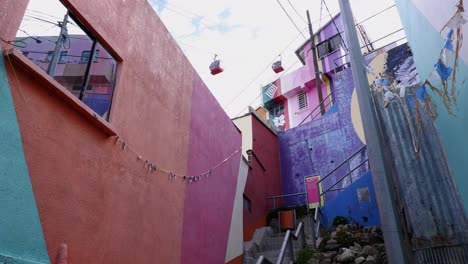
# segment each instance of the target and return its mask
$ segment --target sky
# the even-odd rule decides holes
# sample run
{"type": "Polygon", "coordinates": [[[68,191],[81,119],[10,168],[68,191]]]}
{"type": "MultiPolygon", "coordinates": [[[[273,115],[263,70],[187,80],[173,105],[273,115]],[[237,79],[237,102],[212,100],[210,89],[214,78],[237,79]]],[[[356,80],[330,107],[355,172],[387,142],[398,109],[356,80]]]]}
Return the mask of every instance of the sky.
{"type": "MultiPolygon", "coordinates": [[[[235,1],[229,0],[200,0],[196,1],[178,0],[148,0],[160,17],[174,38],[183,50],[192,64],[229,116],[234,117],[247,111],[246,106],[251,105],[255,107],[261,104],[260,99],[254,100],[261,92],[260,87],[274,81],[281,74],[275,74],[271,69],[271,63],[281,56],[285,69],[291,67],[290,72],[302,66],[299,62],[294,52],[306,39],[309,35],[306,22],[306,10],[309,10],[314,31],[330,20],[330,15],[320,0],[282,0],[280,2],[294,21],[298,28],[303,32],[303,37],[291,22],[276,0],[235,1]],[[214,54],[218,54],[223,63],[225,71],[215,76],[210,75],[208,66],[213,60],[214,54]]],[[[402,28],[396,7],[392,7],[387,11],[363,23],[372,41],[402,28]]],[[[359,22],[380,11],[394,5],[394,0],[350,0],[356,20],[359,22]]],[[[332,17],[339,12],[339,5],[337,0],[325,0],[332,17]]],[[[377,45],[387,44],[394,40],[404,37],[404,32],[402,31],[377,43],[377,45]]]]}
{"type": "MultiPolygon", "coordinates": [[[[338,0],[326,0],[329,12],[320,0],[216,0],[147,0],[158,15],[205,83],[229,116],[234,117],[246,112],[248,105],[259,106],[261,87],[273,81],[280,76],[272,71],[271,64],[280,57],[286,70],[290,72],[302,66],[293,52],[309,37],[306,21],[306,10],[310,11],[313,29],[316,30],[330,20],[330,14],[333,16],[339,12],[338,0]],[[216,53],[222,61],[224,72],[214,76],[210,74],[209,67],[216,53]],[[282,4],[297,26],[298,31],[278,3],[282,4]]],[[[60,29],[52,23],[63,19],[65,9],[58,0],[30,0],[25,17],[20,27],[23,31],[18,31],[18,36],[25,36],[26,32],[33,36],[49,36],[58,35],[60,29]]],[[[393,7],[383,13],[363,23],[371,40],[375,40],[402,28],[396,7],[393,7]]],[[[376,13],[394,5],[394,0],[350,0],[356,21],[361,21],[376,13]]],[[[375,44],[382,46],[405,36],[402,31],[375,44]]],[[[85,34],[73,23],[68,29],[70,34],[85,34]]]]}

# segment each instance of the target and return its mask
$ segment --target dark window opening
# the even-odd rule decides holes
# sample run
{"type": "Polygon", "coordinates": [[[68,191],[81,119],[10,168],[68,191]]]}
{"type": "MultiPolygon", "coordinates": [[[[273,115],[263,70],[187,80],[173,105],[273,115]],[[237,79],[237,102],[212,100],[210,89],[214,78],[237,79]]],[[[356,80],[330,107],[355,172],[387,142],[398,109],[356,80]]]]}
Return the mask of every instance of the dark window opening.
{"type": "Polygon", "coordinates": [[[66,63],[67,61],[68,51],[62,51],[60,52],[59,63],[66,63]]]}
{"type": "Polygon", "coordinates": [[[318,56],[321,58],[326,56],[331,53],[341,48],[341,38],[339,34],[336,35],[322,42],[317,45],[318,56]]]}
{"type": "Polygon", "coordinates": [[[251,209],[251,201],[244,193],[243,198],[243,208],[244,210],[248,210],[249,212],[253,211],[251,209]]]}
{"type": "Polygon", "coordinates": [[[282,102],[280,103],[271,109],[270,108],[269,112],[272,117],[276,117],[280,115],[280,114],[284,112],[284,103],[282,102]]]}
{"type": "Polygon", "coordinates": [[[18,48],[35,64],[51,76],[71,93],[102,117],[108,119],[113,97],[118,63],[115,58],[90,32],[59,0],[48,0],[46,5],[43,0],[30,0],[16,37],[26,44],[25,47],[18,48]],[[42,17],[32,16],[31,12],[40,13],[42,17]],[[51,26],[48,30],[44,31],[44,26],[51,26]],[[54,18],[55,19],[45,19],[45,17],[54,18]]]}

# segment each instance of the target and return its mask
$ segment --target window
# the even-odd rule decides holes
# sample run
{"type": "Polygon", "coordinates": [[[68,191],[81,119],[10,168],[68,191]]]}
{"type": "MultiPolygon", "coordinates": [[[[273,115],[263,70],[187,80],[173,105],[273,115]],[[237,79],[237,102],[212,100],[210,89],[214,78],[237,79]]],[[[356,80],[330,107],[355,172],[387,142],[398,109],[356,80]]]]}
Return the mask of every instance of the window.
{"type": "Polygon", "coordinates": [[[333,52],[337,50],[341,47],[341,38],[339,34],[336,35],[328,39],[317,45],[317,49],[318,55],[320,58],[324,57],[333,52]]]}
{"type": "Polygon", "coordinates": [[[49,53],[48,51],[47,58],[46,60],[50,62],[51,60],[52,62],[53,52],[54,51],[50,51],[49,53]]]}
{"type": "Polygon", "coordinates": [[[93,60],[93,62],[97,62],[98,60],[99,53],[99,49],[96,49],[95,52],[93,60]]]}
{"type": "Polygon", "coordinates": [[[43,30],[45,21],[26,17],[22,21],[16,36],[25,42],[24,47],[18,48],[25,54],[29,53],[31,62],[44,70],[60,84],[69,91],[71,95],[76,97],[104,119],[108,119],[114,92],[118,62],[109,50],[100,43],[87,27],[83,25],[62,3],[68,1],[54,0],[47,0],[45,5],[45,0],[29,0],[27,11],[39,12],[47,17],[57,17],[64,18],[68,12],[68,21],[62,20],[44,34],[43,30]],[[60,50],[57,55],[56,62],[52,62],[54,50],[60,50]],[[47,40],[40,43],[29,36],[36,36],[41,39],[47,40]]]}
{"type": "Polygon", "coordinates": [[[306,93],[304,92],[302,92],[298,94],[298,100],[299,110],[301,110],[307,107],[308,106],[307,97],[306,93]]]}
{"type": "Polygon", "coordinates": [[[243,209],[245,210],[249,210],[247,211],[251,212],[251,202],[249,198],[244,194],[243,197],[243,209]]]}
{"type": "Polygon", "coordinates": [[[357,191],[358,199],[360,203],[367,202],[371,201],[370,200],[370,195],[368,187],[364,187],[362,188],[358,188],[357,191]]]}
{"type": "MultiPolygon", "coordinates": [[[[82,63],[86,63],[88,62],[90,57],[91,51],[87,50],[82,52],[80,62],[82,63]]],[[[93,60],[93,62],[97,62],[98,60],[99,53],[99,49],[96,49],[95,52],[93,60]]]]}
{"type": "Polygon", "coordinates": [[[284,103],[282,102],[280,103],[273,108],[269,110],[270,115],[275,117],[280,115],[283,111],[284,113],[284,103]]]}
{"type": "Polygon", "coordinates": [[[85,63],[89,61],[90,53],[92,52],[88,51],[83,51],[81,56],[81,60],[79,60],[83,63],[85,63]]]}
{"type": "Polygon", "coordinates": [[[60,52],[59,63],[65,63],[67,62],[68,52],[69,51],[62,51],[60,52]]]}

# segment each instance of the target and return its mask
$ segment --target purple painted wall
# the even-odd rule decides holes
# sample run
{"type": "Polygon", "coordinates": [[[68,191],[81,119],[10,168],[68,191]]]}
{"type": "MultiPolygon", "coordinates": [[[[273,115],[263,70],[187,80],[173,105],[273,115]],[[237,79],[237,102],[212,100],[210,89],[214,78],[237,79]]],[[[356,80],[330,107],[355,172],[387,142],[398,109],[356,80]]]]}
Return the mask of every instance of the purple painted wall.
{"type": "MultiPolygon", "coordinates": [[[[199,183],[187,183],[185,193],[185,205],[183,213],[183,229],[181,257],[181,263],[187,264],[198,263],[224,263],[225,259],[236,189],[238,172],[242,151],[238,151],[233,157],[213,171],[211,176],[199,183]]],[[[193,86],[189,148],[189,155],[187,168],[188,175],[197,175],[214,166],[230,155],[241,147],[241,134],[196,73],[193,73],[193,86]]]]}
{"type": "MultiPolygon", "coordinates": [[[[351,118],[351,98],[354,88],[352,77],[349,69],[334,76],[333,81],[335,85],[335,91],[337,111],[323,116],[315,120],[284,132],[279,132],[281,170],[283,195],[305,191],[304,176],[319,175],[323,177],[358,150],[364,145],[359,138],[355,131],[351,118]]],[[[323,183],[325,189],[346,173],[345,171],[339,170],[323,183]]],[[[285,203],[298,203],[301,198],[291,198],[285,203]]],[[[325,199],[331,199],[336,193],[330,193],[325,199]]],[[[342,184],[348,184],[344,180],[342,184]]]]}

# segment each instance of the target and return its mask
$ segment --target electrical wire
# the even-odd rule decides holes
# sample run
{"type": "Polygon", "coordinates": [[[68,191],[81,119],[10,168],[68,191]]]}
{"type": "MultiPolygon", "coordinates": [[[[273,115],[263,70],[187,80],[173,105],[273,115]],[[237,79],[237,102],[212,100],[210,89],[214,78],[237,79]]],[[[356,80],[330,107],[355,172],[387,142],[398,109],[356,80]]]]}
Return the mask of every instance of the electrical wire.
{"type": "MultiPolygon", "coordinates": [[[[227,105],[223,107],[223,109],[227,109],[232,103],[254,83],[265,71],[271,67],[272,63],[274,63],[276,60],[276,56],[275,59],[274,59],[266,65],[264,69],[250,81],[246,87],[242,90],[232,99],[231,99],[227,105]]],[[[301,34],[299,34],[290,42],[289,42],[287,46],[283,49],[281,51],[279,54],[281,54],[285,52],[297,39],[301,34]]],[[[306,30],[308,28],[306,28],[302,30],[302,32],[306,30]]]]}
{"type": "MultiPolygon", "coordinates": [[[[242,109],[235,117],[238,117],[244,110],[248,109],[248,107],[267,91],[269,89],[265,89],[265,91],[262,91],[257,97],[247,104],[247,106],[242,109]]],[[[277,79],[279,79],[283,76],[295,65],[300,61],[297,61],[294,63],[285,70],[277,79]]]]}
{"type": "Polygon", "coordinates": [[[322,21],[323,5],[323,1],[321,1],[320,8],[320,13],[319,18],[320,16],[319,27],[318,27],[320,30],[322,21]]]}
{"type": "Polygon", "coordinates": [[[356,23],[356,25],[361,24],[376,16],[381,14],[382,13],[383,13],[388,10],[394,7],[396,7],[396,4],[393,5],[388,7],[370,16],[363,20],[358,23],[356,23]]]}
{"type": "Polygon", "coordinates": [[[295,7],[291,2],[290,0],[287,0],[290,5],[298,16],[300,17],[303,22],[307,25],[308,23],[299,13],[295,7]]]}
{"type": "Polygon", "coordinates": [[[329,9],[327,5],[325,0],[322,0],[322,2],[324,5],[327,11],[334,26],[347,52],[348,52],[348,49],[346,44],[337,26],[329,9]]]}
{"type": "MultiPolygon", "coordinates": [[[[173,7],[174,8],[192,15],[195,17],[199,17],[203,19],[204,20],[208,21],[208,22],[216,24],[218,22],[209,19],[204,16],[197,13],[192,12],[185,9],[177,6],[165,0],[156,0],[156,1],[167,4],[168,5],[173,7]]],[[[167,8],[166,6],[165,8],[167,8]]]]}
{"type": "Polygon", "coordinates": [[[8,44],[14,47],[23,48],[25,48],[29,45],[26,43],[22,40],[15,40],[9,41],[4,39],[0,37],[0,40],[7,44],[8,44]],[[20,43],[24,44],[24,46],[15,44],[16,43],[20,43]]]}
{"type": "Polygon", "coordinates": [[[59,26],[59,24],[55,22],[50,21],[39,17],[33,16],[26,14],[25,17],[29,17],[43,22],[56,25],[59,26]]]}
{"type": "Polygon", "coordinates": [[[301,30],[298,27],[291,17],[285,9],[279,0],[276,0],[279,5],[294,26],[297,30],[304,38],[305,39],[307,39],[303,34],[301,30]]]}

